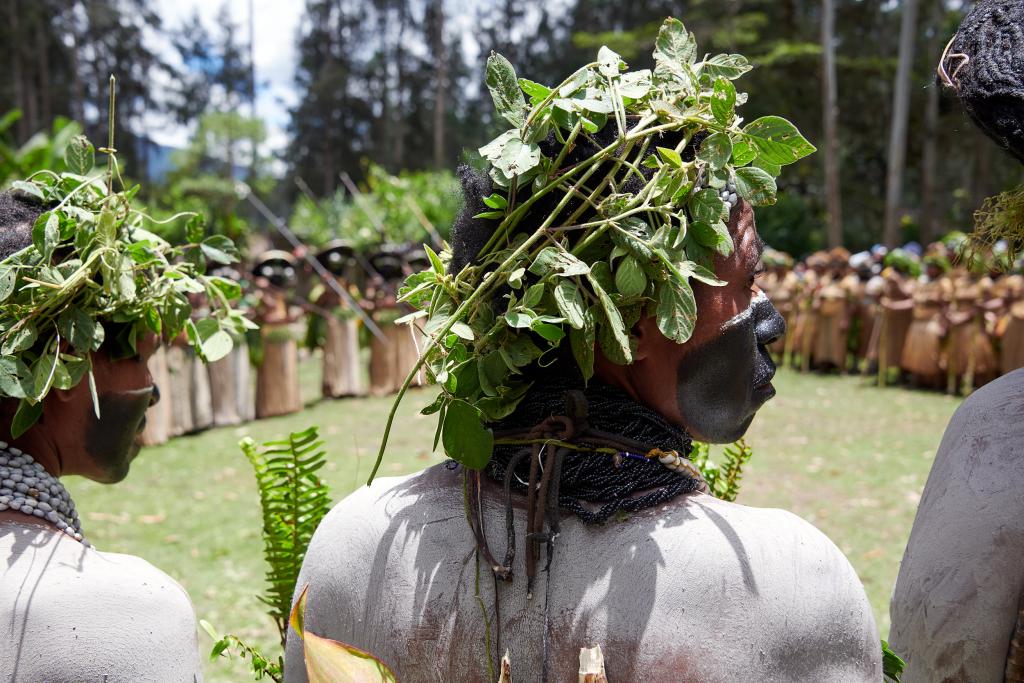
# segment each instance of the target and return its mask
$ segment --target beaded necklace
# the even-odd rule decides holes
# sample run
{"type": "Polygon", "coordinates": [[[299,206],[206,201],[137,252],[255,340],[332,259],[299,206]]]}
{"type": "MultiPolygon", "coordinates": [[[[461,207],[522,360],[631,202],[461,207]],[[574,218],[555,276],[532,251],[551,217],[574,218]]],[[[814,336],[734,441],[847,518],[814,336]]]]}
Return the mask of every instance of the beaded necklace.
{"type": "Polygon", "coordinates": [[[90,545],[83,537],[79,518],[74,504],[67,490],[59,480],[50,474],[28,454],[15,447],[10,447],[6,442],[0,441],[0,512],[10,509],[49,522],[61,531],[86,546],[90,545]]]}

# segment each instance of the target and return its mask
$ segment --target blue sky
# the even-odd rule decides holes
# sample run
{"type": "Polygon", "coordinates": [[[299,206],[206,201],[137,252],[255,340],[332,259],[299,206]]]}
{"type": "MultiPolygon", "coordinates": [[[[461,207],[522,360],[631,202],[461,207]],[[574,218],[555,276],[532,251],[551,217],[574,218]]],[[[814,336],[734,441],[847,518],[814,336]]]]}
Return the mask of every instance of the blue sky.
{"type": "MultiPolygon", "coordinates": [[[[296,54],[295,49],[295,32],[302,15],[303,3],[298,0],[251,0],[255,10],[254,15],[256,80],[258,85],[257,102],[257,114],[266,121],[268,132],[266,151],[281,151],[287,140],[288,107],[293,105],[296,98],[293,80],[296,54]]],[[[157,10],[162,17],[165,29],[173,29],[179,26],[197,10],[210,31],[216,34],[215,21],[222,5],[226,4],[243,33],[236,40],[243,45],[248,43],[248,14],[250,0],[178,0],[174,2],[157,3],[157,10]]],[[[168,126],[164,121],[162,125],[149,126],[153,139],[162,144],[177,147],[184,146],[190,131],[180,126],[168,126]]],[[[177,56],[168,41],[157,40],[157,47],[169,60],[176,61],[177,56]]]]}

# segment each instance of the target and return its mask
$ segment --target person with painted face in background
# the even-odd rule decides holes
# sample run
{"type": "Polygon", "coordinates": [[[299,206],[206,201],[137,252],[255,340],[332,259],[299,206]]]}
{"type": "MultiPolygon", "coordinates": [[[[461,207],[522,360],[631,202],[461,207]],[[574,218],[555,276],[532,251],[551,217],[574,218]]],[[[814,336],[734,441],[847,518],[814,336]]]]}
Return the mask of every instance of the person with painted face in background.
{"type": "Polygon", "coordinates": [[[291,253],[279,250],[269,250],[258,257],[253,267],[254,285],[258,295],[255,318],[260,326],[261,347],[257,375],[255,403],[255,417],[259,419],[294,413],[302,409],[298,372],[298,347],[293,324],[301,317],[301,312],[291,304],[297,276],[297,261],[291,253]]]}
{"type": "MultiPolygon", "coordinates": [[[[124,480],[138,452],[147,409],[161,399],[146,364],[161,341],[151,328],[159,325],[171,337],[189,320],[188,293],[209,283],[157,236],[135,232],[145,224],[122,196],[107,190],[104,177],[82,184],[77,196],[62,196],[61,174],[52,173],[33,183],[46,201],[11,191],[0,193],[0,268],[8,279],[0,310],[4,379],[0,386],[0,629],[0,679],[13,682],[96,681],[135,683],[142,681],[199,681],[202,676],[194,612],[187,593],[171,578],[139,557],[96,551],[82,527],[75,504],[61,480],[71,474],[110,485],[124,480]],[[89,270],[99,248],[112,260],[127,256],[130,246],[149,259],[121,271],[118,290],[102,269],[89,270]],[[67,277],[43,304],[25,298],[29,281],[44,277],[54,267],[67,277]],[[33,226],[58,226],[42,243],[33,241],[33,226]],[[48,383],[31,382],[32,368],[49,367],[48,383]],[[36,333],[14,337],[20,324],[36,333]],[[184,277],[191,281],[186,291],[175,287],[184,277]],[[48,316],[64,307],[55,324],[48,316]],[[59,335],[54,343],[49,331],[52,325],[59,335]],[[106,211],[117,205],[118,217],[106,211]]],[[[226,298],[218,313],[224,322],[233,314],[226,298]]],[[[205,357],[217,356],[216,340],[200,353],[205,357]]],[[[213,320],[205,328],[210,335],[223,328],[213,320]]]]}
{"type": "MultiPolygon", "coordinates": [[[[468,401],[490,411],[492,392],[475,392],[474,380],[493,384],[500,373],[525,392],[504,415],[491,412],[475,438],[493,437],[493,449],[481,470],[451,462],[408,477],[378,479],[335,506],[312,538],[297,584],[297,594],[306,587],[305,631],[344,642],[380,657],[403,683],[496,681],[498,661],[507,650],[513,679],[535,682],[576,680],[584,648],[601,645],[608,681],[880,681],[882,675],[878,634],[863,587],[841,551],[809,523],[785,511],[750,508],[715,498],[690,456],[695,442],[732,443],[744,435],[759,409],[775,394],[769,346],[785,333],[785,321],[759,286],[762,250],[752,206],[724,180],[718,189],[687,185],[724,217],[721,233],[701,233],[714,250],[687,241],[687,256],[706,252],[706,265],[684,262],[679,267],[701,275],[691,283],[661,271],[656,254],[594,237],[592,253],[579,244],[611,190],[599,180],[617,167],[602,166],[581,196],[598,187],[587,204],[562,191],[527,199],[544,182],[519,184],[522,219],[506,233],[486,212],[514,192],[468,166],[460,169],[465,205],[453,228],[452,245],[432,266],[434,273],[461,274],[455,283],[425,272],[408,280],[406,292],[429,281],[458,289],[464,274],[502,272],[496,264],[528,249],[534,235],[541,253],[529,268],[518,268],[482,296],[479,315],[456,332],[451,323],[436,334],[457,363],[497,337],[509,345],[479,358],[479,378],[455,372],[455,382],[435,376],[442,364],[429,365],[449,402],[441,433],[448,454],[458,451],[451,425],[466,419],[468,401]],[[623,314],[629,342],[604,339],[603,322],[588,346],[564,340],[551,327],[562,319],[529,315],[528,307],[543,307],[550,281],[568,316],[575,314],[564,282],[577,277],[599,315],[611,317],[630,296],[650,297],[623,314]],[[682,343],[664,310],[692,287],[695,325],[682,343]],[[619,269],[629,255],[661,285],[607,271],[609,257],[619,269]]],[[[657,185],[655,169],[675,168],[708,178],[704,161],[722,141],[687,127],[684,132],[650,133],[650,152],[660,147],[666,165],[629,155],[629,172],[614,185],[624,203],[657,185]]],[[[585,166],[602,149],[616,149],[617,126],[610,118],[604,127],[564,148],[554,134],[539,144],[540,157],[559,160],[550,177],[585,166]]],[[[292,631],[286,644],[286,681],[304,682],[303,644],[292,631]]],[[[435,305],[444,292],[423,295],[428,330],[436,324],[435,305]]],[[[661,31],[683,42],[693,39],[677,20],[668,20],[661,31]]],[[[625,118],[630,135],[640,136],[647,118],[625,118]]],[[[674,212],[705,210],[677,199],[674,212]]],[[[672,235],[675,226],[662,224],[656,234],[672,235]]]]}

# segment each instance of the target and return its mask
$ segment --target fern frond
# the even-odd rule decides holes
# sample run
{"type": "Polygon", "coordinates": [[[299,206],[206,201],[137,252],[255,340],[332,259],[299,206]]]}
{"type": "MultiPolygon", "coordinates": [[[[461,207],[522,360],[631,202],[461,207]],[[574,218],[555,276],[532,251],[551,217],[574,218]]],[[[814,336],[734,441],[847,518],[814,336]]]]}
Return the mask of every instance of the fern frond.
{"type": "Polygon", "coordinates": [[[291,435],[288,440],[266,442],[259,448],[252,439],[247,438],[240,442],[240,448],[253,467],[261,502],[265,560],[268,564],[265,593],[258,598],[269,607],[268,612],[277,625],[283,648],[295,584],[308,546],[314,532],[331,507],[328,487],[316,474],[327,462],[316,426],[291,435]]]}
{"type": "Polygon", "coordinates": [[[737,498],[742,477],[743,466],[750,460],[753,454],[752,450],[743,438],[723,450],[723,463],[720,465],[711,460],[709,444],[696,442],[689,458],[701,472],[708,485],[709,492],[717,498],[728,501],[733,501],[737,498]]]}

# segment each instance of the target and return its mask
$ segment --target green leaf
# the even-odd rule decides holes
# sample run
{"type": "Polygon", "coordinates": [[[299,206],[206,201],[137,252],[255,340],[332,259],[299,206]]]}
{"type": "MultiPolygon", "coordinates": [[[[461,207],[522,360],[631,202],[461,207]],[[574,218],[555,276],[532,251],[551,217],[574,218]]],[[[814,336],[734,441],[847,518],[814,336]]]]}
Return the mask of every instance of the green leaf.
{"type": "Polygon", "coordinates": [[[545,86],[525,78],[518,78],[519,86],[531,99],[531,104],[537,104],[544,100],[551,94],[552,90],[545,86]]]}
{"type": "Polygon", "coordinates": [[[463,322],[455,322],[451,328],[451,332],[459,337],[468,341],[471,341],[475,339],[475,335],[471,327],[467,324],[463,322]]]}
{"type": "Polygon", "coordinates": [[[224,330],[219,330],[203,340],[201,348],[203,355],[208,362],[214,362],[228,355],[233,347],[233,341],[230,335],[224,330]]]}
{"type": "Polygon", "coordinates": [[[598,69],[603,75],[609,78],[618,76],[620,72],[627,67],[621,56],[606,46],[602,46],[599,50],[597,55],[598,69]]]}
{"type": "Polygon", "coordinates": [[[688,204],[691,217],[694,222],[714,223],[728,219],[729,211],[728,206],[713,188],[705,188],[691,195],[688,204]]]}
{"type": "Polygon", "coordinates": [[[678,264],[677,268],[682,276],[692,278],[710,286],[725,286],[727,282],[719,279],[713,272],[698,263],[691,261],[685,261],[678,264]]]}
{"type": "Polygon", "coordinates": [[[493,448],[493,433],[482,424],[480,412],[474,407],[462,400],[453,400],[449,404],[445,417],[442,433],[442,443],[447,456],[468,468],[479,470],[484,468],[490,460],[493,448]]]}
{"type": "Polygon", "coordinates": [[[637,70],[639,71],[628,72],[621,75],[618,86],[619,91],[622,97],[637,100],[644,98],[650,92],[652,75],[649,69],[637,70]]]}
{"type": "Polygon", "coordinates": [[[206,258],[216,263],[223,264],[230,264],[239,261],[239,254],[234,244],[231,239],[223,235],[212,235],[202,241],[201,246],[202,251],[206,258]]]}
{"type": "Polygon", "coordinates": [[[14,266],[5,264],[0,264],[0,302],[6,301],[14,291],[17,278],[17,272],[14,266]]]}
{"type": "Polygon", "coordinates": [[[732,249],[732,238],[725,223],[721,221],[710,223],[703,221],[696,221],[690,224],[690,232],[697,244],[717,251],[723,255],[728,255],[732,249]]]}
{"type": "Polygon", "coordinates": [[[29,370],[20,358],[13,356],[1,356],[0,361],[0,395],[13,398],[25,398],[30,389],[28,383],[29,370]]]}
{"type": "Polygon", "coordinates": [[[656,61],[676,65],[689,65],[695,63],[697,52],[697,45],[693,34],[688,32],[680,20],[673,18],[667,18],[662,25],[656,39],[654,56],[656,61]]]}
{"type": "Polygon", "coordinates": [[[45,201],[44,193],[35,183],[19,180],[11,182],[11,188],[45,201]]]}
{"type": "Polygon", "coordinates": [[[554,288],[554,299],[561,314],[573,329],[582,329],[585,323],[585,304],[581,293],[575,281],[570,279],[560,279],[554,288]]]}
{"type": "Polygon", "coordinates": [[[482,199],[483,203],[487,206],[493,209],[505,209],[507,206],[507,199],[502,195],[498,193],[492,193],[492,194],[482,199]]]}
{"type": "Polygon", "coordinates": [[[777,189],[775,180],[769,173],[760,168],[752,166],[736,169],[735,174],[737,193],[754,206],[770,205],[775,203],[777,189]]]}
{"type": "Polygon", "coordinates": [[[104,340],[105,332],[102,326],[80,308],[74,307],[66,310],[58,317],[57,326],[62,338],[67,341],[77,350],[82,352],[98,350],[104,340]]]}
{"type": "Polygon", "coordinates": [[[509,327],[516,329],[529,329],[532,325],[535,317],[525,312],[519,311],[513,311],[505,314],[504,317],[509,327]]]}
{"type": "Polygon", "coordinates": [[[735,167],[739,167],[747,165],[757,158],[757,150],[749,140],[741,136],[733,140],[732,163],[735,167]]]}
{"type": "Polygon", "coordinates": [[[33,225],[32,234],[33,245],[42,256],[48,262],[59,240],[59,218],[55,212],[51,211],[39,216],[33,225]]]}
{"type": "Polygon", "coordinates": [[[816,148],[807,141],[793,124],[784,118],[776,116],[766,116],[757,119],[744,127],[743,132],[757,150],[758,157],[763,158],[766,162],[780,166],[790,164],[815,152],[816,148]]]}
{"type": "Polygon", "coordinates": [[[551,246],[543,248],[534,260],[529,269],[531,273],[542,277],[553,271],[558,272],[561,276],[566,277],[585,275],[590,272],[590,267],[585,263],[563,249],[551,246]]]}
{"type": "Polygon", "coordinates": [[[504,218],[506,214],[502,211],[492,210],[494,211],[486,211],[475,214],[472,218],[476,219],[495,220],[499,220],[504,218]]]}
{"type": "Polygon", "coordinates": [[[593,274],[587,274],[588,279],[597,296],[604,313],[606,323],[603,327],[614,343],[619,358],[623,359],[626,364],[632,362],[632,352],[626,327],[621,314],[614,302],[593,274]]]}
{"type": "Polygon", "coordinates": [[[0,353],[6,356],[12,355],[26,350],[32,347],[37,338],[37,331],[34,325],[28,321],[20,327],[6,338],[0,349],[0,353]]]}
{"type": "Polygon", "coordinates": [[[662,160],[666,163],[676,168],[681,168],[682,164],[682,159],[680,154],[676,151],[674,149],[662,147],[656,147],[657,151],[662,160]]]}
{"type": "Polygon", "coordinates": [[[41,402],[33,404],[29,402],[28,398],[23,398],[19,403],[18,407],[11,424],[11,436],[16,439],[21,436],[36,423],[42,413],[43,407],[41,402]]]}
{"type": "Polygon", "coordinates": [[[424,243],[423,247],[433,270],[436,274],[442,276],[446,274],[446,269],[441,259],[435,251],[428,245],[424,243]]]}
{"type": "Polygon", "coordinates": [[[723,125],[728,125],[733,116],[736,102],[736,91],[734,86],[730,81],[723,78],[718,78],[715,82],[710,102],[712,113],[717,122],[723,125]]]}
{"type": "Polygon", "coordinates": [[[594,315],[588,310],[585,314],[584,325],[578,329],[571,329],[569,334],[571,350],[585,381],[593,377],[594,371],[596,335],[594,315]]]}
{"type": "Polygon", "coordinates": [[[512,125],[521,129],[525,124],[525,115],[526,103],[513,66],[504,56],[492,51],[487,61],[485,81],[492,98],[497,113],[512,125]]]}
{"type": "Polygon", "coordinates": [[[736,79],[748,72],[753,68],[742,54],[718,54],[704,61],[703,66],[703,72],[714,78],[721,77],[732,80],[736,79]]]}
{"type": "Polygon", "coordinates": [[[714,133],[705,139],[701,144],[697,157],[701,160],[706,162],[712,169],[716,170],[725,166],[728,162],[732,153],[732,143],[728,135],[721,133],[714,133]]]}
{"type": "Polygon", "coordinates": [[[65,149],[64,158],[65,163],[69,172],[79,175],[86,175],[93,167],[95,163],[94,147],[84,135],[76,135],[70,142],[65,149]]]}
{"type": "Polygon", "coordinates": [[[671,279],[663,282],[659,288],[657,310],[656,315],[658,328],[666,337],[678,343],[683,343],[689,340],[692,335],[696,322],[697,315],[695,298],[691,287],[688,282],[671,279]]]}
{"type": "Polygon", "coordinates": [[[544,283],[536,283],[528,288],[523,297],[522,305],[528,308],[532,308],[538,305],[543,298],[545,287],[544,283]]]}
{"type": "Polygon", "coordinates": [[[639,262],[633,256],[627,256],[621,262],[615,272],[615,282],[616,288],[623,296],[638,296],[643,294],[647,286],[647,278],[639,262]]]}
{"type": "Polygon", "coordinates": [[[564,339],[565,333],[560,326],[535,320],[531,329],[545,339],[551,342],[556,343],[564,339]]]}

